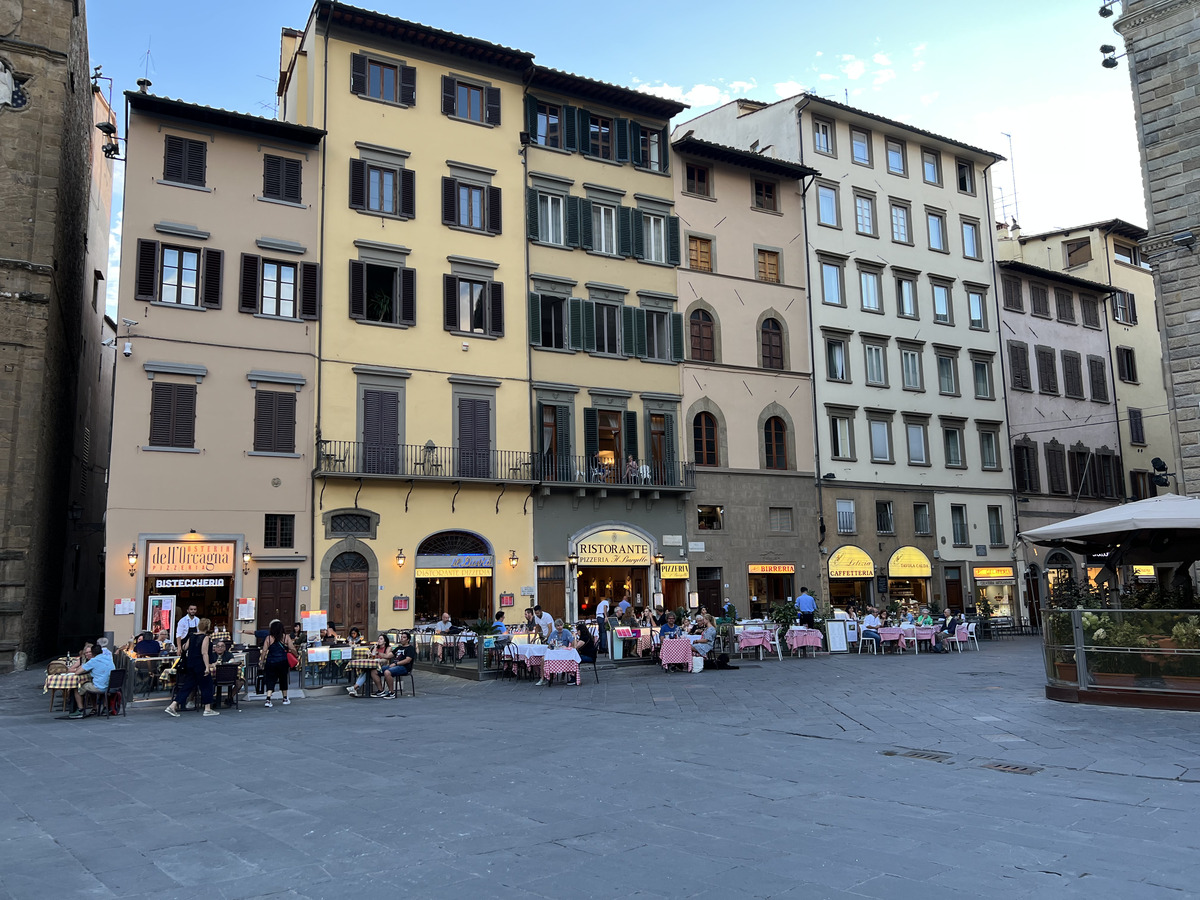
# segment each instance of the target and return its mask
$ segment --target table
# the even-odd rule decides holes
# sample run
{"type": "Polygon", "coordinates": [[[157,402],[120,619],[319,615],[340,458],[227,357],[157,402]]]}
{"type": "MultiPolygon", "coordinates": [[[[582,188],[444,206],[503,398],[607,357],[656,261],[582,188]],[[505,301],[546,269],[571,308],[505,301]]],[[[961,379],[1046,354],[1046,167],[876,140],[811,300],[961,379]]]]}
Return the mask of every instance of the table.
{"type": "Polygon", "coordinates": [[[904,652],[907,648],[907,641],[903,629],[897,626],[895,627],[881,627],[877,629],[881,643],[897,642],[900,652],[904,652]]]}
{"type": "Polygon", "coordinates": [[[131,693],[136,694],[140,693],[143,699],[148,699],[152,690],[159,681],[159,676],[163,670],[171,667],[179,657],[174,655],[163,655],[154,657],[133,657],[135,670],[137,677],[131,693]]]}
{"type": "Polygon", "coordinates": [[[823,648],[823,640],[820,630],[813,628],[806,628],[798,626],[793,626],[788,629],[786,636],[786,642],[790,650],[794,652],[803,649],[807,655],[807,648],[811,647],[818,651],[823,648]]]}
{"type": "Polygon", "coordinates": [[[745,630],[737,634],[738,649],[740,654],[749,648],[758,648],[758,659],[762,658],[762,649],[771,649],[771,636],[769,632],[765,630],[745,630]]]}
{"type": "Polygon", "coordinates": [[[660,661],[665,670],[673,664],[681,664],[690,667],[692,656],[692,642],[686,638],[668,638],[662,642],[660,650],[660,661]]]}
{"type": "Polygon", "coordinates": [[[543,656],[542,667],[543,678],[558,674],[566,675],[571,674],[575,676],[575,685],[579,685],[579,664],[582,659],[576,650],[570,648],[546,650],[543,656]]]}
{"type": "Polygon", "coordinates": [[[62,692],[63,708],[65,712],[68,707],[68,696],[74,692],[82,682],[91,681],[91,676],[87,673],[62,673],[53,675],[47,675],[42,692],[51,694],[49,710],[53,711],[54,704],[57,692],[62,692]]]}
{"type": "Polygon", "coordinates": [[[432,650],[436,657],[435,661],[441,662],[446,654],[444,649],[447,644],[456,647],[455,661],[462,660],[466,653],[467,643],[476,640],[476,635],[471,632],[464,632],[457,634],[434,634],[432,642],[432,650]]]}

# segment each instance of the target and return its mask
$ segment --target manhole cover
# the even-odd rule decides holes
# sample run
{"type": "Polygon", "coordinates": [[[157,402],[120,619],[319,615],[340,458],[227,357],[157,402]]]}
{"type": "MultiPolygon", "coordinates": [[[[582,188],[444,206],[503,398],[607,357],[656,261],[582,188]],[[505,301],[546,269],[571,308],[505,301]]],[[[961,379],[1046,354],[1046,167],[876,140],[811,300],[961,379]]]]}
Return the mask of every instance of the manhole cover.
{"type": "Polygon", "coordinates": [[[1001,763],[987,763],[983,767],[1006,773],[1028,775],[1033,775],[1043,770],[1039,767],[1035,767],[1001,763]]]}
{"type": "Polygon", "coordinates": [[[950,754],[943,753],[935,751],[917,750],[910,750],[899,755],[909,758],[927,760],[937,762],[945,762],[951,758],[950,754]]]}

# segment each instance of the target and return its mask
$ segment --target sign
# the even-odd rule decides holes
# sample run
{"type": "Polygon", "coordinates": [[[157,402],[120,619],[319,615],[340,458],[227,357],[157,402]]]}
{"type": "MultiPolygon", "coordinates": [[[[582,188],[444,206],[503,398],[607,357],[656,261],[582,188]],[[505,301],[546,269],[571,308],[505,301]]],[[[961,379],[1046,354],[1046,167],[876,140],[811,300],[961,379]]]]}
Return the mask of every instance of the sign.
{"type": "Polygon", "coordinates": [[[661,576],[664,580],[669,579],[688,579],[690,574],[690,567],[688,563],[664,563],[661,566],[661,576]]]}
{"type": "Polygon", "coordinates": [[[888,568],[888,575],[893,578],[927,578],[932,576],[932,567],[930,561],[922,551],[912,546],[903,546],[896,550],[889,559],[888,568]]]}
{"type": "Polygon", "coordinates": [[[705,542],[701,541],[688,541],[688,553],[700,553],[705,552],[706,546],[705,542]]]}
{"type": "Polygon", "coordinates": [[[662,545],[669,547],[683,547],[683,535],[663,535],[662,540],[662,545]]]}
{"type": "Polygon", "coordinates": [[[500,606],[503,608],[515,606],[515,598],[512,592],[504,592],[500,594],[500,606]]]}
{"type": "Polygon", "coordinates": [[[256,599],[252,597],[248,598],[237,598],[237,617],[239,621],[252,621],[256,619],[256,599]]]}
{"type": "Polygon", "coordinates": [[[147,629],[155,633],[164,630],[173,635],[174,631],[174,595],[150,595],[147,599],[147,629]]]}
{"type": "Polygon", "coordinates": [[[416,561],[416,578],[435,578],[468,576],[491,577],[493,573],[494,556],[485,554],[461,554],[457,555],[418,555],[416,561]]]}
{"type": "Polygon", "coordinates": [[[688,597],[688,604],[690,609],[698,609],[700,605],[699,600],[699,592],[689,592],[688,597]]]}
{"type": "Polygon", "coordinates": [[[172,588],[192,588],[215,587],[224,587],[226,583],[225,578],[195,578],[163,579],[155,579],[155,589],[172,588]]]}
{"type": "Polygon", "coordinates": [[[986,545],[975,545],[975,550],[976,556],[983,557],[987,556],[988,549],[986,545]]]}
{"type": "Polygon", "coordinates": [[[450,578],[491,577],[493,573],[492,568],[452,568],[440,567],[438,568],[417,568],[415,574],[416,578],[450,578]]]}
{"type": "Polygon", "coordinates": [[[876,574],[876,591],[879,593],[884,594],[888,593],[888,576],[885,574],[876,574]]]}
{"type": "Polygon", "coordinates": [[[1136,581],[1143,582],[1153,582],[1157,580],[1155,569],[1153,565],[1132,565],[1132,576],[1136,581]]]}
{"type": "Polygon", "coordinates": [[[306,611],[301,613],[302,623],[302,628],[309,637],[309,642],[312,643],[319,639],[320,632],[328,627],[327,610],[316,610],[314,611],[306,611]]]}
{"type": "Polygon", "coordinates": [[[874,564],[869,555],[859,547],[852,545],[844,545],[833,552],[828,561],[828,574],[830,578],[842,578],[867,579],[874,578],[875,574],[874,564]]]}
{"type": "Polygon", "coordinates": [[[308,663],[326,662],[330,661],[331,655],[331,648],[322,646],[310,645],[306,647],[306,658],[308,663]]]}
{"type": "Polygon", "coordinates": [[[393,598],[393,611],[408,611],[410,599],[408,596],[396,595],[393,598]]]}
{"type": "Polygon", "coordinates": [[[973,575],[975,580],[990,579],[1015,579],[1014,568],[1010,566],[994,566],[992,567],[973,567],[973,575]]]}
{"type": "Polygon", "coordinates": [[[651,563],[651,547],[649,542],[641,536],[626,530],[603,530],[589,534],[575,543],[579,566],[645,566],[651,563]]]}
{"type": "Polygon", "coordinates": [[[748,564],[748,574],[794,574],[795,568],[794,564],[748,564]]]}
{"type": "Polygon", "coordinates": [[[235,544],[231,542],[212,543],[190,542],[149,542],[147,546],[147,575],[190,574],[234,574],[235,554],[235,544]]]}
{"type": "Polygon", "coordinates": [[[133,598],[121,598],[119,599],[114,599],[114,615],[133,615],[135,611],[135,602],[133,598]]]}
{"type": "Polygon", "coordinates": [[[535,588],[532,586],[522,586],[520,590],[521,597],[527,596],[531,597],[535,596],[535,588]]]}

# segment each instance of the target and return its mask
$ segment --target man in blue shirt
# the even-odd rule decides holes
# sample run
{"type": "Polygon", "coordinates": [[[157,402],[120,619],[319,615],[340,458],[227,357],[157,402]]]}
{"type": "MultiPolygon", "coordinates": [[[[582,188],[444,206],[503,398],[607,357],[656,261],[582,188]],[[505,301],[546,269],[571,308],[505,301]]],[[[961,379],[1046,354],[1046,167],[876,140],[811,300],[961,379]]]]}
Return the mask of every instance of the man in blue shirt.
{"type": "Polygon", "coordinates": [[[496,633],[501,634],[507,634],[507,628],[504,622],[504,611],[500,611],[495,614],[493,626],[497,629],[496,633]]]}
{"type": "Polygon", "coordinates": [[[802,586],[801,593],[796,599],[795,604],[798,613],[800,624],[810,627],[815,627],[816,600],[809,594],[807,586],[802,586]]]}
{"type": "Polygon", "coordinates": [[[626,593],[618,605],[622,615],[632,606],[629,598],[630,594],[626,593]]]}
{"type": "Polygon", "coordinates": [[[157,657],[161,655],[162,651],[160,643],[154,639],[150,632],[143,632],[134,647],[134,652],[140,657],[157,657]]]}
{"type": "Polygon", "coordinates": [[[676,624],[675,614],[669,611],[666,615],[666,621],[660,630],[660,640],[677,637],[680,631],[676,624]]]}
{"type": "Polygon", "coordinates": [[[76,709],[69,714],[69,718],[83,718],[85,714],[85,695],[103,695],[108,687],[110,676],[115,667],[112,656],[107,649],[96,643],[84,648],[81,654],[81,662],[68,670],[77,674],[89,673],[92,677],[91,682],[81,684],[76,688],[75,695],[76,709]]]}

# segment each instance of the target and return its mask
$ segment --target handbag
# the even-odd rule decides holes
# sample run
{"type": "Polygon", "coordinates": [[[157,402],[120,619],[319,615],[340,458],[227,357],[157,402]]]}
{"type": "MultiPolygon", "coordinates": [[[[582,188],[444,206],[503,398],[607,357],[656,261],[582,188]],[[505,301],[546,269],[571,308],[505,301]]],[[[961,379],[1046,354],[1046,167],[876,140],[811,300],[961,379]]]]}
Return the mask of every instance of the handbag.
{"type": "Polygon", "coordinates": [[[298,656],[285,648],[285,652],[289,670],[290,669],[297,669],[299,662],[298,656]]]}

